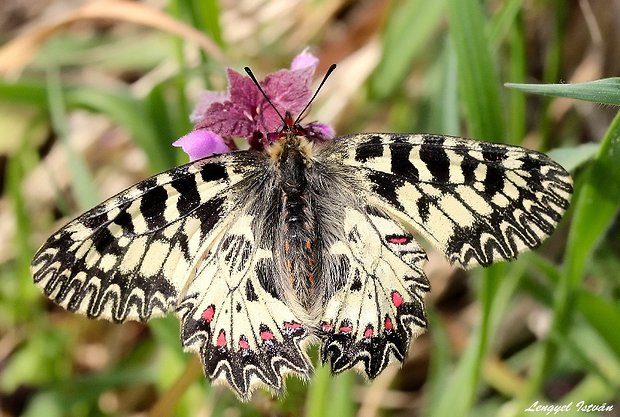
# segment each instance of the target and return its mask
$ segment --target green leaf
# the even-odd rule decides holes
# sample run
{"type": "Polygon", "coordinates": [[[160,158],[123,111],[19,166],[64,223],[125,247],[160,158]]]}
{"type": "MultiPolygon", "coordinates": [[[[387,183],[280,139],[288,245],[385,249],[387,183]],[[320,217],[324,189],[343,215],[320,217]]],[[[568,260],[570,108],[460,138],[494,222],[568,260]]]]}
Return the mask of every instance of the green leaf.
{"type": "Polygon", "coordinates": [[[595,157],[599,148],[599,144],[595,143],[587,143],[576,146],[557,148],[546,152],[549,157],[562,165],[567,171],[572,172],[579,167],[595,157]]]}
{"type": "Polygon", "coordinates": [[[604,104],[620,106],[620,77],[616,77],[597,80],[588,82],[571,84],[528,84],[506,83],[506,87],[516,89],[525,92],[550,96],[570,98],[604,104]]]}
{"type": "Polygon", "coordinates": [[[566,255],[566,273],[573,285],[577,285],[581,280],[586,262],[590,256],[600,238],[613,219],[620,206],[620,156],[620,113],[618,113],[602,141],[598,153],[586,177],[586,181],[581,189],[577,199],[574,203],[574,213],[573,222],[568,240],[566,255]]]}
{"type": "Polygon", "coordinates": [[[97,192],[92,174],[85,160],[71,145],[68,138],[68,129],[66,119],[66,109],[65,102],[66,98],[63,90],[59,73],[53,69],[48,72],[48,97],[50,114],[54,130],[66,152],[67,152],[68,166],[71,173],[76,199],[80,208],[85,210],[97,204],[101,200],[97,192]]]}
{"type": "MultiPolygon", "coordinates": [[[[604,137],[597,156],[583,178],[583,182],[574,203],[573,219],[568,238],[563,269],[555,294],[551,331],[559,335],[566,334],[579,295],[586,265],[602,236],[613,220],[620,206],[620,136],[620,113],[618,113],[604,137]]],[[[539,362],[534,368],[536,373],[530,378],[528,388],[521,400],[523,404],[538,394],[548,374],[557,360],[557,354],[560,347],[553,339],[547,339],[543,347],[543,353],[539,362]]]]}

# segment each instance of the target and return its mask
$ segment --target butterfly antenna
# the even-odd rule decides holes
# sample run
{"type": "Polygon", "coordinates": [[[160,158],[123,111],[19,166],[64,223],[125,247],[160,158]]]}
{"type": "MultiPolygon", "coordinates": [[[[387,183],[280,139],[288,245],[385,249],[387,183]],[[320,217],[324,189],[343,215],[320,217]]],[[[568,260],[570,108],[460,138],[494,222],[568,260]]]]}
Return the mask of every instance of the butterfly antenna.
{"type": "Polygon", "coordinates": [[[281,115],[281,114],[265,92],[249,67],[245,66],[244,69],[254,83],[262,94],[266,100],[268,102],[278,115],[282,121],[285,126],[286,124],[285,118],[281,115]]]}
{"type": "Polygon", "coordinates": [[[332,64],[329,68],[326,73],[314,94],[302,111],[299,114],[299,115],[293,124],[297,124],[301,119],[306,111],[310,106],[327,79],[330,75],[336,68],[336,64],[332,64]]]}

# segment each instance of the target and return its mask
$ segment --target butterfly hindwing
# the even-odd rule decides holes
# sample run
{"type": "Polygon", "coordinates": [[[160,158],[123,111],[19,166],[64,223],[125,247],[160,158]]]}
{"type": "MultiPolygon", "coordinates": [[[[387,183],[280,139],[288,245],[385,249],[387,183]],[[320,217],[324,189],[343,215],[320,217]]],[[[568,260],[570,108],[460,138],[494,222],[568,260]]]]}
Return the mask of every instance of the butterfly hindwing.
{"type": "Polygon", "coordinates": [[[303,379],[308,379],[312,368],[307,356],[300,344],[309,335],[306,328],[287,306],[275,290],[276,280],[276,267],[270,245],[261,238],[261,230],[256,226],[255,216],[241,210],[229,218],[230,226],[225,226],[217,241],[209,250],[188,286],[178,310],[182,323],[182,337],[185,348],[199,353],[206,374],[214,381],[228,383],[241,398],[247,399],[258,385],[282,392],[282,376],[293,372],[303,379]]]}
{"type": "Polygon", "coordinates": [[[325,148],[324,157],[339,161],[358,170],[358,176],[365,189],[365,196],[374,204],[383,208],[409,228],[415,230],[441,250],[452,262],[461,266],[488,265],[494,261],[512,259],[519,253],[538,246],[544,238],[550,235],[568,206],[572,188],[571,178],[563,168],[543,154],[518,147],[481,142],[449,136],[393,134],[360,134],[341,138],[325,148]]]}
{"type": "Polygon", "coordinates": [[[349,260],[345,286],[328,301],[320,325],[322,344],[321,357],[324,362],[330,359],[332,372],[338,372],[351,368],[363,371],[369,378],[375,378],[390,363],[403,361],[412,338],[424,331],[426,324],[423,295],[431,289],[422,269],[427,257],[411,235],[382,211],[372,207],[356,208],[347,209],[342,221],[343,239],[333,244],[329,251],[332,256],[345,256],[349,260]]]}

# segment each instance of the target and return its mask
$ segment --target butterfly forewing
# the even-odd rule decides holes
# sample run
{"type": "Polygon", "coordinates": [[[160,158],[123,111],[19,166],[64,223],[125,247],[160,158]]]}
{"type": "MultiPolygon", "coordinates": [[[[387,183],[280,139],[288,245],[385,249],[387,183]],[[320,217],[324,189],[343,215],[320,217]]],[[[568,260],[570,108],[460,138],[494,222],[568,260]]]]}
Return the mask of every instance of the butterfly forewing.
{"type": "Polygon", "coordinates": [[[233,208],[231,197],[235,184],[243,180],[243,166],[239,166],[232,155],[189,164],[150,178],[115,196],[71,222],[57,232],[39,249],[32,263],[34,280],[47,296],[68,310],[114,321],[143,320],[166,313],[176,302],[178,296],[200,257],[201,247],[210,235],[212,230],[233,208]]]}
{"type": "Polygon", "coordinates": [[[461,266],[488,265],[494,261],[512,259],[519,253],[538,246],[553,230],[568,206],[572,188],[571,178],[563,168],[543,154],[518,147],[479,142],[455,137],[431,135],[361,134],[343,138],[325,148],[325,157],[356,168],[367,199],[387,211],[390,215],[421,235],[438,248],[454,263],[461,266]]]}

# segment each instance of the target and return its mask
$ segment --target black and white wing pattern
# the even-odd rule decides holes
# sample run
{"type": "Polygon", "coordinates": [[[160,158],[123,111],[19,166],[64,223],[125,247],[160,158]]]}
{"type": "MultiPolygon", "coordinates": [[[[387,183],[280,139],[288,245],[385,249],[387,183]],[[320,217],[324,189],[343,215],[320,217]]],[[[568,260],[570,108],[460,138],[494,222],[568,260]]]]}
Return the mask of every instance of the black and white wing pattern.
{"type": "Polygon", "coordinates": [[[552,233],[568,206],[572,190],[572,178],[561,166],[541,153],[518,147],[475,141],[457,137],[429,135],[385,134],[359,134],[342,138],[319,152],[320,157],[355,168],[368,203],[384,210],[410,230],[414,230],[443,252],[452,263],[465,268],[515,258],[517,254],[537,246],[552,233]]]}
{"type": "Polygon", "coordinates": [[[32,263],[34,281],[48,297],[67,310],[98,318],[121,322],[128,320],[146,320],[174,311],[182,321],[182,342],[186,349],[199,353],[207,375],[216,382],[227,383],[242,398],[247,398],[255,387],[262,385],[274,390],[282,390],[282,374],[294,373],[306,380],[312,368],[300,344],[308,333],[274,290],[272,249],[270,244],[262,244],[254,230],[256,216],[261,220],[265,213],[249,213],[242,208],[247,205],[247,192],[264,179],[266,159],[249,152],[236,152],[191,163],[147,179],[115,196],[69,223],[52,236],[39,250],[32,263]]]}
{"type": "Polygon", "coordinates": [[[147,179],[113,197],[69,223],[57,232],[39,249],[32,263],[32,270],[35,282],[49,298],[68,310],[86,315],[91,318],[101,318],[118,322],[129,320],[142,320],[163,315],[176,306],[177,300],[198,263],[201,248],[221,222],[232,209],[231,189],[244,178],[244,168],[237,164],[234,157],[226,156],[189,164],[147,179]]]}
{"type": "MultiPolygon", "coordinates": [[[[199,353],[206,375],[212,380],[230,385],[240,398],[247,401],[256,387],[262,386],[280,393],[283,389],[283,375],[294,374],[305,380],[309,378],[312,366],[301,344],[309,334],[304,324],[296,317],[277,292],[276,264],[271,246],[258,225],[263,221],[264,211],[258,208],[258,215],[239,207],[238,212],[229,216],[230,227],[224,227],[210,248],[206,250],[196,272],[188,283],[185,293],[177,308],[182,324],[182,339],[185,349],[199,353]]],[[[256,206],[248,202],[244,207],[251,208],[256,206]]]]}

